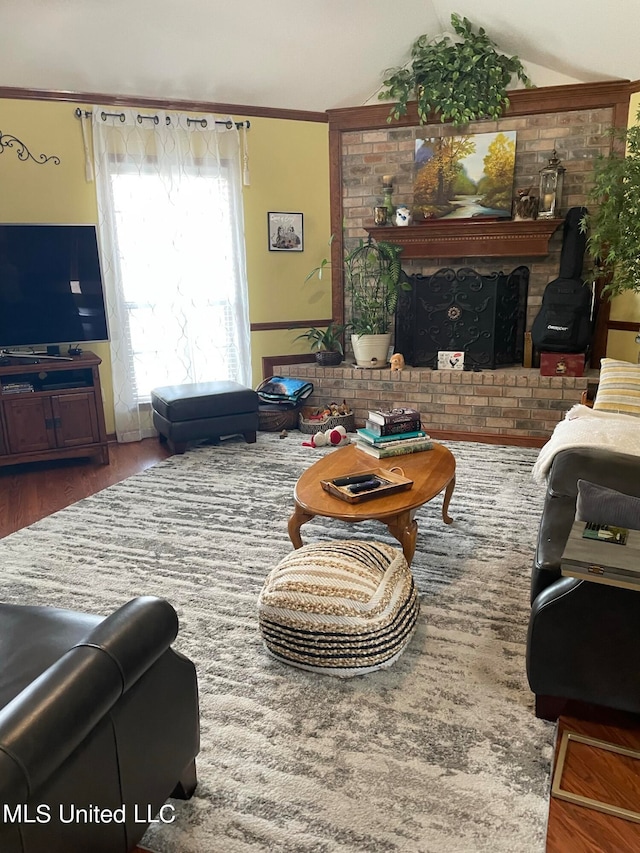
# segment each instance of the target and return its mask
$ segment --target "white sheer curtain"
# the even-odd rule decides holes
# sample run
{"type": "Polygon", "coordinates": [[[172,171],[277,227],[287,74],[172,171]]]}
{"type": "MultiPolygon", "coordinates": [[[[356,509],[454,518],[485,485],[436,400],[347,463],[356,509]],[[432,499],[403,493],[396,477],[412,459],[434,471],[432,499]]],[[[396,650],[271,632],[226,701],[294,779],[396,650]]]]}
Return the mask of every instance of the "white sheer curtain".
{"type": "Polygon", "coordinates": [[[134,441],[154,434],[149,399],[153,387],[181,383],[230,379],[251,386],[250,340],[241,183],[241,149],[239,132],[233,122],[223,123],[211,115],[194,117],[160,111],[149,114],[96,106],[92,108],[94,161],[98,203],[98,223],[109,325],[117,441],[134,441]]]}

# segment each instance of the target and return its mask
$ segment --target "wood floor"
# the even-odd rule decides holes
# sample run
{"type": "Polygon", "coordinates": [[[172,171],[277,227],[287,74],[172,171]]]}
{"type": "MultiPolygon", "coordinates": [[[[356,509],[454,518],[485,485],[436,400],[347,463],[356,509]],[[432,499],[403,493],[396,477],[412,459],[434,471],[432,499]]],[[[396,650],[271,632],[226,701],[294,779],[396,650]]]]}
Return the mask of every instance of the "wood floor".
{"type": "MultiPolygon", "coordinates": [[[[637,853],[640,849],[640,824],[624,818],[608,815],[593,809],[551,796],[550,801],[547,840],[547,853],[637,853]]],[[[591,799],[595,799],[632,811],[640,811],[640,759],[620,755],[588,744],[570,742],[562,776],[562,789],[591,799]]],[[[573,717],[561,717],[558,724],[556,759],[564,730],[636,750],[640,750],[640,725],[637,717],[610,712],[603,714],[600,721],[587,721],[573,717]]]]}
{"type": "MultiPolygon", "coordinates": [[[[141,442],[110,446],[110,464],[106,466],[89,461],[75,460],[0,468],[0,538],[27,526],[56,511],[153,465],[170,455],[165,445],[153,438],[141,442]]],[[[640,825],[552,797],[550,801],[546,853],[638,853],[640,849],[640,825]]],[[[627,808],[640,810],[640,760],[627,758],[576,744],[569,751],[563,778],[563,788],[591,796],[602,796],[627,808]]],[[[559,738],[564,728],[640,749],[640,719],[608,714],[602,721],[587,723],[574,718],[560,718],[558,731],[559,738]]],[[[140,848],[137,853],[147,853],[140,848]]]]}
{"type": "Polygon", "coordinates": [[[147,439],[141,442],[122,444],[109,444],[110,465],[102,465],[89,460],[60,460],[53,462],[0,467],[0,538],[38,521],[44,517],[153,465],[170,455],[167,447],[156,439],[147,439]]]}

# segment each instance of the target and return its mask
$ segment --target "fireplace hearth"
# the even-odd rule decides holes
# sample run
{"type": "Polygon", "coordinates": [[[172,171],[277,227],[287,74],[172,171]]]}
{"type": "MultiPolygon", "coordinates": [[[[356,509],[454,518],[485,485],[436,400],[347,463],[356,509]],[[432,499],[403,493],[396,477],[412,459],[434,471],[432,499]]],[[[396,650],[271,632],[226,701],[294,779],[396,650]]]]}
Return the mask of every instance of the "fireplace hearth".
{"type": "Polygon", "coordinates": [[[523,363],[529,268],[520,265],[510,273],[497,272],[482,274],[470,268],[453,269],[443,268],[431,275],[416,274],[408,277],[412,289],[401,294],[396,315],[395,350],[403,354],[407,364],[436,368],[439,351],[464,351],[464,369],[490,369],[523,363]]]}

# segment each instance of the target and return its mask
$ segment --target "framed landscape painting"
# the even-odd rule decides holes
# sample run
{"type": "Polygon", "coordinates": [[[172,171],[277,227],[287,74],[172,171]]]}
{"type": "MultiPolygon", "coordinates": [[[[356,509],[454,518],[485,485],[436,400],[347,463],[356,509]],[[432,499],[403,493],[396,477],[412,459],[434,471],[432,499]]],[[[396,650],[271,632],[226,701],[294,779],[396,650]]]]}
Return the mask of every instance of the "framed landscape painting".
{"type": "Polygon", "coordinates": [[[268,212],[269,251],[303,252],[303,213],[277,212],[268,212]]]}
{"type": "Polygon", "coordinates": [[[415,144],[414,221],[451,218],[511,218],[516,144],[516,131],[507,131],[436,138],[417,139],[415,144]]]}

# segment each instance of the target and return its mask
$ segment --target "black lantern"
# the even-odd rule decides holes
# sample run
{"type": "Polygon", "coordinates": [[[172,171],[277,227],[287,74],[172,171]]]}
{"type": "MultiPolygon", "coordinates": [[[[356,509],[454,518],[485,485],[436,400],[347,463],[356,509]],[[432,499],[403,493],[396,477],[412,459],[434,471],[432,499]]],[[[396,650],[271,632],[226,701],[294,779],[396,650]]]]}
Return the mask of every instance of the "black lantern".
{"type": "Polygon", "coordinates": [[[559,208],[562,194],[563,180],[565,170],[557,156],[554,148],[552,156],[549,160],[547,166],[540,170],[539,199],[538,219],[550,219],[558,217],[560,214],[559,208]]]}

